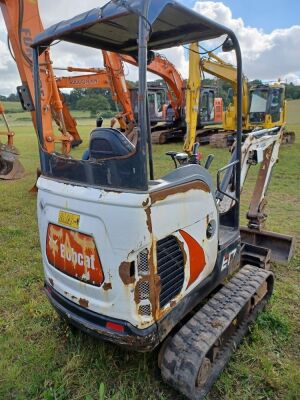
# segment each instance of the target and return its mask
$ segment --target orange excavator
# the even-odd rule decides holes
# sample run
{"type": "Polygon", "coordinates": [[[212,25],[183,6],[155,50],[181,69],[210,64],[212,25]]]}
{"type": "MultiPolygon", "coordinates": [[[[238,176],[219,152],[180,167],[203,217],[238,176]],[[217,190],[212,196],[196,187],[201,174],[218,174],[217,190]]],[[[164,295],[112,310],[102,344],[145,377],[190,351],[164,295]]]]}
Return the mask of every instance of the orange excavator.
{"type": "MultiPolygon", "coordinates": [[[[185,82],[179,72],[173,64],[162,55],[158,53],[152,53],[149,57],[149,61],[147,67],[148,71],[157,75],[164,80],[165,86],[154,86],[149,84],[148,91],[149,112],[152,129],[152,142],[161,144],[173,137],[184,137],[186,127],[185,120],[185,82]],[[167,106],[167,98],[169,102],[167,106]]],[[[112,52],[102,51],[104,61],[105,69],[93,68],[85,68],[67,67],[68,72],[88,72],[91,74],[65,77],[61,77],[57,79],[57,84],[59,88],[107,88],[111,90],[115,101],[121,104],[124,112],[120,113],[118,120],[121,127],[125,130],[126,122],[133,123],[137,118],[137,107],[138,101],[137,92],[137,88],[132,88],[128,90],[125,78],[123,62],[137,66],[137,62],[133,57],[126,55],[120,55],[112,52]]],[[[197,127],[199,128],[197,132],[197,141],[200,137],[205,143],[204,135],[206,131],[203,127],[209,125],[221,124],[222,120],[223,103],[221,98],[216,98],[216,89],[213,87],[201,87],[201,96],[197,127]]],[[[212,128],[208,128],[209,132],[213,132],[212,128]]]]}
{"type": "MultiPolygon", "coordinates": [[[[131,131],[135,120],[135,110],[137,102],[136,90],[128,91],[123,66],[123,61],[137,66],[137,61],[132,57],[109,52],[103,51],[105,70],[92,68],[84,69],[69,67],[68,71],[87,72],[92,72],[92,74],[65,78],[56,78],[53,69],[48,48],[43,54],[43,65],[45,66],[41,72],[41,81],[42,103],[44,112],[43,123],[47,139],[45,143],[46,148],[54,149],[55,142],[61,142],[67,155],[71,148],[82,142],[76,127],[76,121],[71,115],[59,89],[69,87],[106,87],[112,91],[113,99],[122,106],[122,111],[116,117],[122,129],[131,131]],[[59,134],[55,133],[52,126],[52,119],[57,123],[59,134]]],[[[185,100],[185,82],[173,64],[160,54],[154,53],[149,55],[148,70],[164,79],[166,87],[149,88],[149,111],[152,118],[152,125],[157,125],[152,129],[152,139],[154,143],[163,143],[173,137],[182,137],[185,133],[185,118],[184,114],[185,100]],[[170,103],[167,108],[166,97],[168,97],[170,103]],[[157,126],[158,122],[164,123],[157,126]]],[[[0,0],[1,8],[7,28],[12,50],[18,67],[22,83],[17,89],[23,108],[31,112],[34,125],[35,125],[35,108],[34,104],[31,50],[30,45],[33,37],[43,29],[38,7],[38,2],[26,2],[22,0],[0,0]]],[[[200,104],[205,104],[199,111],[198,127],[220,123],[222,106],[219,99],[215,98],[215,92],[213,88],[202,88],[200,104]]]]}
{"type": "MultiPolygon", "coordinates": [[[[147,70],[161,77],[165,82],[167,89],[167,95],[170,103],[165,113],[162,112],[161,119],[157,119],[159,112],[163,111],[161,106],[162,100],[158,100],[162,92],[162,87],[149,87],[148,90],[152,94],[152,98],[148,99],[150,109],[149,110],[151,121],[166,122],[164,125],[158,125],[152,128],[152,143],[164,144],[168,139],[175,138],[182,138],[186,132],[186,118],[185,114],[186,90],[186,83],[177,69],[168,59],[161,54],[150,51],[148,54],[148,61],[147,70]],[[151,102],[156,104],[151,111],[151,102]]],[[[216,96],[216,88],[212,86],[202,86],[198,112],[197,129],[197,133],[196,140],[203,143],[209,143],[209,135],[213,134],[217,129],[208,128],[204,129],[202,128],[212,125],[217,125],[222,123],[223,99],[216,96]]],[[[137,62],[135,58],[127,55],[120,55],[123,61],[132,65],[137,66],[137,62]]],[[[132,104],[134,109],[137,109],[138,97],[132,94],[132,104]]],[[[137,88],[131,92],[135,91],[137,95],[137,88]]]]}
{"type": "Polygon", "coordinates": [[[123,63],[119,55],[112,52],[102,51],[105,68],[87,68],[69,67],[65,69],[69,72],[76,72],[91,73],[86,75],[70,76],[59,77],[56,79],[57,85],[59,89],[68,88],[106,88],[110,90],[112,94],[112,98],[116,104],[120,104],[123,111],[118,113],[114,119],[118,121],[122,130],[126,131],[131,130],[134,125],[134,115],[131,103],[130,95],[125,78],[123,63]]]}
{"type": "MultiPolygon", "coordinates": [[[[36,129],[36,116],[34,100],[34,86],[32,70],[32,55],[31,44],[33,39],[36,35],[44,30],[40,16],[37,1],[11,0],[0,0],[0,6],[7,29],[10,47],[11,52],[16,62],[22,83],[17,90],[23,109],[30,112],[35,129],[36,129]]],[[[42,64],[40,78],[40,88],[43,113],[42,123],[45,134],[45,139],[44,146],[47,151],[53,151],[55,147],[55,143],[61,143],[65,154],[68,154],[71,148],[81,143],[82,141],[76,127],[76,122],[69,111],[56,84],[55,76],[53,72],[49,49],[47,49],[41,56],[41,60],[42,64]],[[58,133],[54,129],[52,123],[53,119],[58,127],[58,133]]]]}
{"type": "Polygon", "coordinates": [[[8,180],[19,179],[23,177],[25,173],[24,167],[22,165],[19,160],[19,152],[15,146],[13,142],[14,132],[10,128],[8,121],[6,117],[4,107],[2,103],[0,103],[0,115],[4,123],[5,131],[0,131],[0,136],[7,136],[7,143],[2,143],[0,140],[0,179],[8,180]]]}

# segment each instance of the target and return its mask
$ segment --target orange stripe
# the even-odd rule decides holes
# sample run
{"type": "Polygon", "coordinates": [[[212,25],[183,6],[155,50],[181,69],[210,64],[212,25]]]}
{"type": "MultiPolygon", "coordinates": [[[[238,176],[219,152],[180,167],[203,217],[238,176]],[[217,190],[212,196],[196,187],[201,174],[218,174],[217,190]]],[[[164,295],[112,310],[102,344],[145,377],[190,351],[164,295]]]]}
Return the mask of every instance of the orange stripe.
{"type": "Polygon", "coordinates": [[[197,241],[190,235],[186,232],[182,230],[179,231],[186,243],[189,249],[190,267],[190,277],[187,288],[188,287],[198,278],[200,274],[203,270],[206,264],[204,251],[203,249],[197,241]]]}

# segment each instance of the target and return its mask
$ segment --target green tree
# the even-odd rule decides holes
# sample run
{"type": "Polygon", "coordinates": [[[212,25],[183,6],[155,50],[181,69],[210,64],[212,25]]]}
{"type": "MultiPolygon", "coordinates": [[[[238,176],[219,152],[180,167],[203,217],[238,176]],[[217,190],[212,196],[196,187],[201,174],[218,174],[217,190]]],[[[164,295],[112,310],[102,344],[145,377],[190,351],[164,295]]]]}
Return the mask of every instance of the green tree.
{"type": "Polygon", "coordinates": [[[110,110],[110,105],[108,101],[105,97],[101,95],[96,95],[94,94],[90,96],[85,96],[80,99],[76,102],[76,109],[80,110],[89,111],[92,118],[102,111],[105,111],[110,110]]]}

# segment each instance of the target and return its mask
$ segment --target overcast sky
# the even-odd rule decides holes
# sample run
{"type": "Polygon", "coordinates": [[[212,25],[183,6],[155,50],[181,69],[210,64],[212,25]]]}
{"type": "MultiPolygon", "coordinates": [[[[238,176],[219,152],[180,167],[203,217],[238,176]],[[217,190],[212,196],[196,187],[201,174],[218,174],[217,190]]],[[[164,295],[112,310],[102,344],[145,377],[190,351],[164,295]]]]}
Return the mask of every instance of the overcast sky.
{"type": "MultiPolygon", "coordinates": [[[[179,0],[183,3],[210,18],[225,25],[234,30],[240,41],[243,56],[244,72],[248,79],[277,80],[278,78],[300,84],[300,25],[299,21],[300,9],[300,0],[253,0],[225,0],[221,2],[207,1],[179,0]]],[[[61,19],[66,19],[89,9],[105,4],[107,0],[61,0],[57,2],[50,0],[39,0],[41,17],[45,28],[61,19]]],[[[51,48],[54,65],[61,67],[76,66],[98,67],[102,66],[102,60],[99,51],[63,43],[51,48]]],[[[7,49],[6,40],[6,28],[0,12],[0,94],[8,94],[15,91],[15,87],[20,84],[19,77],[16,67],[7,49]]],[[[187,75],[187,61],[184,49],[178,48],[163,52],[176,66],[185,78],[187,75]]],[[[127,66],[126,71],[128,79],[137,79],[136,68],[127,66]]],[[[229,62],[235,62],[228,53],[223,55],[229,62]]],[[[214,42],[207,45],[214,46],[214,42]]]]}

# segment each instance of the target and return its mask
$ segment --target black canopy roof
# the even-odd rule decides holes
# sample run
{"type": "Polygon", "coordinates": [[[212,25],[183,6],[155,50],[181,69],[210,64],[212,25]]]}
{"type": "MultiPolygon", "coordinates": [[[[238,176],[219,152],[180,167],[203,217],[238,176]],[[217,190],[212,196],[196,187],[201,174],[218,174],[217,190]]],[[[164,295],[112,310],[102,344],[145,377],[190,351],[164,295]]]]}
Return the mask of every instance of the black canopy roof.
{"type": "MultiPolygon", "coordinates": [[[[143,0],[112,0],[100,8],[96,8],[75,17],[52,26],[36,36],[32,46],[49,46],[54,40],[61,40],[110,51],[127,54],[136,54],[138,49],[137,39],[138,35],[138,24],[139,16],[142,12],[143,0]]],[[[148,20],[151,32],[148,44],[148,50],[157,50],[176,46],[188,43],[215,38],[223,34],[233,34],[229,29],[215,22],[172,0],[149,0],[149,7],[148,20]]]]}

